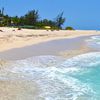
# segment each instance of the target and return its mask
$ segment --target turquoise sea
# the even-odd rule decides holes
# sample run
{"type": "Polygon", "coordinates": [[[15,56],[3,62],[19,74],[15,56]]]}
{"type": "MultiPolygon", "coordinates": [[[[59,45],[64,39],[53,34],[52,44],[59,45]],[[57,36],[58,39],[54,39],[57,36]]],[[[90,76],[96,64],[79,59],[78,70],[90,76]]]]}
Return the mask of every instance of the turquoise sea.
{"type": "MultiPolygon", "coordinates": [[[[92,52],[84,54],[83,54],[67,59],[56,56],[46,55],[48,56],[39,56],[33,57],[23,60],[19,60],[11,62],[10,63],[9,67],[4,67],[2,71],[1,69],[0,75],[0,79],[3,80],[15,80],[19,79],[32,80],[36,82],[38,84],[40,91],[39,95],[34,98],[34,100],[100,100],[100,52],[92,52]]],[[[95,44],[99,45],[98,41],[99,43],[98,37],[93,37],[88,39],[89,46],[92,46],[92,42],[93,44],[93,48],[95,48],[94,45],[95,44]]],[[[5,65],[3,66],[7,66],[9,65],[5,65]]]]}

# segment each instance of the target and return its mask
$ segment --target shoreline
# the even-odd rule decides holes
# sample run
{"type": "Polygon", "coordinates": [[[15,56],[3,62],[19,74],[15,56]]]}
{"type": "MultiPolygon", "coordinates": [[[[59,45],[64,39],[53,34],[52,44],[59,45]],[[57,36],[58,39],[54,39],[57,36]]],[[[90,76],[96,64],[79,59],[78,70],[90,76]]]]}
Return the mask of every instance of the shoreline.
{"type": "Polygon", "coordinates": [[[0,52],[2,52],[16,48],[20,48],[24,47],[38,44],[47,42],[55,40],[66,39],[76,38],[82,36],[98,35],[100,34],[100,31],[89,31],[81,30],[83,31],[79,30],[70,31],[64,30],[54,31],[38,30],[26,29],[18,30],[15,28],[5,28],[4,26],[4,28],[0,28],[1,29],[4,31],[2,32],[0,32],[0,52]],[[13,31],[14,30],[16,31],[13,31]]]}
{"type": "Polygon", "coordinates": [[[84,53],[86,53],[94,50],[92,50],[85,45],[84,40],[88,37],[96,35],[100,35],[100,31],[82,31],[78,30],[74,31],[68,31],[64,30],[56,31],[36,30],[24,29],[20,30],[20,31],[14,28],[15,29],[14,33],[12,30],[13,28],[3,28],[1,29],[5,31],[4,32],[0,32],[0,59],[17,60],[28,58],[33,56],[46,55],[55,55],[65,57],[67,58],[84,53]]]}
{"type": "MultiPolygon", "coordinates": [[[[35,56],[46,56],[50,55],[53,56],[57,56],[62,57],[68,59],[66,58],[70,58],[74,56],[79,55],[83,53],[94,52],[94,50],[93,50],[88,47],[87,46],[85,42],[85,40],[89,38],[91,35],[89,36],[82,36],[74,38],[65,39],[61,39],[49,41],[37,44],[31,45],[32,46],[27,46],[19,48],[16,48],[2,52],[0,52],[0,58],[6,60],[4,59],[9,60],[20,60],[28,58],[35,56]]],[[[93,34],[92,36],[94,36],[93,34]]]]}

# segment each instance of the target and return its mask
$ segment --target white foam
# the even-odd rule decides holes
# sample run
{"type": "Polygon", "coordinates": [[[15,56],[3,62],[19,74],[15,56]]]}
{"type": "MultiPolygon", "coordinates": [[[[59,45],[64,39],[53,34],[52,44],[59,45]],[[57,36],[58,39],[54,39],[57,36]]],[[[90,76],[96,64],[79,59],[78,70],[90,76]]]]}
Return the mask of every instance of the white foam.
{"type": "MultiPolygon", "coordinates": [[[[91,65],[100,64],[100,60],[99,62],[100,56],[100,52],[95,52],[97,53],[90,53],[77,56],[70,59],[65,60],[61,58],[53,56],[42,56],[30,58],[24,60],[16,61],[12,62],[11,66],[7,67],[3,72],[2,70],[2,75],[0,74],[2,76],[4,77],[16,79],[16,78],[21,79],[30,79],[35,81],[39,86],[41,91],[38,97],[39,98],[43,98],[46,100],[66,100],[67,97],[67,100],[77,100],[77,98],[83,96],[88,95],[89,99],[94,92],[89,84],[83,83],[78,79],[73,76],[73,74],[78,73],[84,70],[80,67],[90,67],[91,65]],[[10,74],[4,74],[6,73],[12,73],[10,74]]],[[[89,100],[91,100],[90,98],[89,100]]]]}
{"type": "Polygon", "coordinates": [[[100,36],[93,36],[91,37],[87,40],[86,41],[88,45],[88,46],[96,48],[100,48],[100,36]]]}
{"type": "Polygon", "coordinates": [[[100,52],[91,52],[93,53],[88,53],[80,55],[77,56],[67,60],[63,63],[61,65],[64,67],[91,67],[92,65],[92,67],[98,64],[100,64],[100,52]]]}

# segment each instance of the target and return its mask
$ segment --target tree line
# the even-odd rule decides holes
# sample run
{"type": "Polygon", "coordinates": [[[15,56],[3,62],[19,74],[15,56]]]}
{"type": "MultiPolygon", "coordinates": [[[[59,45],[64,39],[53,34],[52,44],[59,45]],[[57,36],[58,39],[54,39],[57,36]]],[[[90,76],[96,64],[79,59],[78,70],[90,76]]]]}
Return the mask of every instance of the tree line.
{"type": "Polygon", "coordinates": [[[64,16],[63,18],[63,12],[62,12],[56,16],[54,20],[44,19],[40,19],[40,16],[38,10],[34,10],[28,11],[25,15],[20,17],[16,16],[12,17],[8,15],[5,15],[4,12],[4,7],[1,11],[0,9],[0,26],[10,26],[17,27],[30,28],[39,29],[43,29],[46,27],[44,26],[49,26],[53,29],[62,29],[62,27],[66,20],[64,16]]]}

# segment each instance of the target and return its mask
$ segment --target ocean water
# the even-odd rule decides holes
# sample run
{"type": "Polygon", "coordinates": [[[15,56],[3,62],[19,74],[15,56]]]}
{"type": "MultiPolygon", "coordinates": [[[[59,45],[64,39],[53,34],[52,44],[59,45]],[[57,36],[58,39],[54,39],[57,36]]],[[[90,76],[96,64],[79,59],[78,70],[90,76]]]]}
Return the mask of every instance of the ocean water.
{"type": "Polygon", "coordinates": [[[40,92],[35,98],[34,96],[34,100],[100,100],[100,52],[93,52],[85,54],[84,54],[68,59],[61,58],[57,56],[50,56],[52,55],[46,56],[40,56],[29,58],[24,60],[10,61],[0,61],[0,80],[18,80],[22,79],[27,80],[32,80],[36,82],[38,84],[40,92]]]}
{"type": "Polygon", "coordinates": [[[89,37],[86,41],[89,47],[96,49],[99,49],[100,51],[100,36],[93,36],[89,37]]]}

